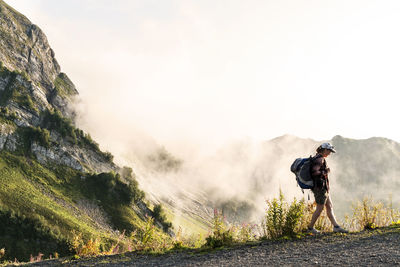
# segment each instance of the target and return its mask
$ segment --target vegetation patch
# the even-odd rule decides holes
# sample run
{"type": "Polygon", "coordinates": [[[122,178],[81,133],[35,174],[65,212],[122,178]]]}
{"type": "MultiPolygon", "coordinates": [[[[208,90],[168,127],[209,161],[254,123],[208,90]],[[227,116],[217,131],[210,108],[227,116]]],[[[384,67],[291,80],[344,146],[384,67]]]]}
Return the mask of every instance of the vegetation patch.
{"type": "Polygon", "coordinates": [[[16,72],[12,72],[7,69],[8,68],[2,67],[0,70],[0,76],[3,78],[7,78],[8,76],[8,81],[6,86],[3,91],[0,91],[0,104],[1,106],[5,106],[7,103],[13,96],[14,91],[12,85],[13,85],[16,78],[17,74],[16,72]]]}
{"type": "Polygon", "coordinates": [[[15,123],[13,122],[17,117],[15,113],[14,112],[10,112],[8,108],[6,107],[0,107],[0,121],[1,123],[5,123],[11,125],[15,125],[15,123]]]}
{"type": "Polygon", "coordinates": [[[43,225],[38,219],[26,217],[26,216],[7,210],[0,210],[0,223],[2,226],[0,229],[0,247],[3,248],[3,255],[5,259],[14,259],[16,258],[20,260],[27,261],[30,259],[30,255],[36,255],[42,253],[48,257],[52,254],[59,253],[62,255],[67,255],[71,253],[70,246],[67,240],[59,234],[60,232],[55,231],[43,225]]]}
{"type": "MultiPolygon", "coordinates": [[[[90,217],[86,212],[78,209],[75,202],[80,199],[86,199],[93,188],[82,186],[86,182],[81,178],[89,175],[64,166],[50,164],[45,167],[29,157],[14,154],[1,150],[0,155],[0,203],[1,219],[8,222],[0,225],[8,225],[7,233],[1,232],[0,237],[0,247],[5,249],[4,259],[14,260],[15,256],[19,260],[25,260],[39,252],[44,253],[44,258],[48,258],[50,254],[58,253],[62,256],[70,255],[75,252],[74,248],[66,247],[66,242],[71,245],[75,235],[79,233],[85,245],[90,240],[98,239],[101,252],[107,251],[114,245],[123,240],[118,241],[119,237],[115,234],[99,227],[95,218],[90,217]],[[19,232],[26,222],[27,229],[36,229],[33,233],[36,239],[32,241],[28,235],[28,242],[24,241],[19,232]],[[16,252],[14,248],[22,248],[16,252]]],[[[141,196],[135,194],[134,185],[123,184],[115,174],[103,174],[99,180],[88,178],[87,182],[96,182],[96,195],[92,197],[92,201],[103,206],[108,216],[112,217],[112,222],[115,228],[122,232],[126,229],[138,234],[143,229],[145,224],[127,203],[132,200],[132,205],[136,198],[141,196]],[[100,183],[111,185],[110,190],[100,183]],[[101,196],[99,192],[107,192],[106,196],[101,196]]],[[[159,236],[159,230],[155,231],[159,236]]],[[[127,249],[127,245],[123,246],[127,249]]]]}
{"type": "Polygon", "coordinates": [[[54,82],[54,89],[56,90],[57,94],[64,97],[77,94],[76,93],[76,91],[72,83],[69,79],[65,73],[60,73],[57,77],[54,82]]]}
{"type": "Polygon", "coordinates": [[[16,132],[19,138],[19,143],[15,152],[16,154],[21,156],[32,157],[31,147],[34,142],[35,142],[42,146],[46,148],[49,148],[51,144],[50,137],[50,133],[47,129],[43,129],[40,127],[20,127],[16,129],[16,132]]]}
{"type": "Polygon", "coordinates": [[[264,238],[269,238],[274,239],[286,236],[293,237],[299,230],[301,220],[304,214],[305,204],[304,200],[298,202],[295,198],[289,205],[285,200],[283,193],[280,191],[279,198],[275,198],[270,201],[267,201],[267,209],[265,219],[263,223],[264,238]]]}
{"type": "Polygon", "coordinates": [[[164,232],[168,232],[169,229],[172,228],[172,223],[167,220],[167,217],[163,208],[161,204],[158,204],[154,206],[153,211],[153,218],[161,224],[163,228],[164,232]]]}
{"type": "Polygon", "coordinates": [[[54,112],[47,110],[42,114],[43,120],[42,125],[43,127],[48,129],[49,130],[54,130],[58,132],[63,138],[68,138],[68,140],[75,144],[77,143],[77,138],[75,128],[71,120],[62,116],[61,112],[57,110],[54,112]]]}
{"type": "Polygon", "coordinates": [[[54,112],[47,110],[43,114],[43,128],[56,131],[64,138],[70,141],[71,143],[79,145],[81,147],[85,147],[94,151],[99,154],[104,158],[106,162],[113,163],[113,155],[109,152],[102,152],[99,147],[99,144],[92,139],[90,135],[85,133],[80,129],[74,127],[72,120],[66,118],[57,110],[54,112]]]}
{"type": "Polygon", "coordinates": [[[145,193],[138,188],[138,184],[131,179],[126,183],[122,182],[120,175],[111,172],[109,173],[102,173],[89,176],[85,178],[85,186],[82,193],[84,194],[93,200],[98,200],[101,206],[110,217],[112,224],[118,229],[124,229],[129,233],[138,228],[130,222],[138,220],[137,215],[129,208],[131,204],[142,200],[145,193]]]}

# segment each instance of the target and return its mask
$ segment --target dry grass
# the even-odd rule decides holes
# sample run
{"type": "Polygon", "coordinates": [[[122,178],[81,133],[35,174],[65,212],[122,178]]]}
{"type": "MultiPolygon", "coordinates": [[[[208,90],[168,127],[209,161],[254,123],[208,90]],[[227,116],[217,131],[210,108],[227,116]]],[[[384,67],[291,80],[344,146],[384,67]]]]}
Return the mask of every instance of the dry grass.
{"type": "Polygon", "coordinates": [[[389,202],[387,205],[381,201],[375,201],[370,197],[364,197],[362,201],[358,201],[352,204],[353,212],[352,217],[348,216],[345,217],[345,224],[349,229],[353,231],[357,231],[369,229],[373,229],[379,227],[388,226],[400,219],[400,211],[395,209],[392,203],[391,198],[389,198],[389,202]]]}

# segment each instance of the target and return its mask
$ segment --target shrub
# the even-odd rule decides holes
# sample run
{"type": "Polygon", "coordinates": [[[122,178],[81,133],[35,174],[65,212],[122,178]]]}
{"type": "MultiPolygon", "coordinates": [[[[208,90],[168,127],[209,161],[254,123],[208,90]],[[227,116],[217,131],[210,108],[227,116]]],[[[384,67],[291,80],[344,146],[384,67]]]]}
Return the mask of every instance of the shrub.
{"type": "Polygon", "coordinates": [[[144,192],[138,188],[138,184],[136,180],[128,180],[126,183],[121,180],[120,174],[116,174],[112,172],[107,173],[102,173],[90,176],[86,180],[87,187],[87,191],[91,193],[92,197],[105,201],[112,203],[125,204],[129,205],[132,201],[136,203],[137,201],[142,200],[144,196],[144,192]]]}
{"type": "Polygon", "coordinates": [[[59,95],[63,96],[74,95],[75,93],[74,87],[72,83],[69,79],[65,73],[60,73],[56,78],[54,81],[54,89],[59,95]]]}
{"type": "Polygon", "coordinates": [[[87,134],[82,131],[83,130],[78,130],[79,136],[80,137],[79,144],[81,145],[85,145],[92,149],[96,151],[100,151],[99,144],[93,140],[90,134],[87,134]]]}
{"type": "Polygon", "coordinates": [[[78,256],[93,256],[98,255],[101,253],[100,246],[100,240],[97,238],[93,240],[92,238],[91,238],[86,241],[82,238],[82,233],[78,233],[74,231],[72,233],[71,249],[73,249],[78,256]]]}
{"type": "Polygon", "coordinates": [[[72,143],[76,144],[77,142],[77,138],[76,134],[75,129],[71,120],[62,116],[61,112],[57,110],[54,112],[47,110],[44,112],[43,119],[43,127],[44,127],[50,130],[54,130],[58,132],[63,138],[68,137],[71,139],[72,143]]]}
{"type": "Polygon", "coordinates": [[[107,152],[102,153],[106,161],[111,163],[112,162],[113,162],[114,155],[113,157],[112,153],[107,151],[107,152]]]}
{"type": "Polygon", "coordinates": [[[16,258],[20,260],[29,261],[31,253],[37,255],[41,252],[44,254],[48,255],[54,251],[55,249],[64,255],[70,254],[68,243],[65,237],[60,234],[56,234],[53,230],[43,224],[43,222],[38,219],[30,218],[15,212],[8,210],[4,211],[0,209],[0,245],[5,247],[6,249],[0,251],[0,258],[2,257],[6,260],[13,260],[16,258]]]}
{"type": "Polygon", "coordinates": [[[6,107],[0,107],[0,120],[1,122],[12,123],[13,120],[17,118],[15,114],[15,112],[10,112],[8,108],[6,107]]]}
{"type": "Polygon", "coordinates": [[[154,228],[154,219],[150,217],[147,217],[147,219],[144,230],[142,233],[141,240],[142,243],[146,245],[147,244],[151,242],[154,238],[155,229],[154,228]]]}
{"type": "Polygon", "coordinates": [[[137,203],[143,200],[145,196],[145,193],[141,190],[139,189],[139,185],[133,172],[132,168],[124,166],[121,172],[121,174],[122,178],[128,182],[128,185],[130,189],[132,199],[134,203],[137,203]]]}
{"type": "Polygon", "coordinates": [[[154,206],[153,212],[153,216],[156,221],[160,222],[160,223],[162,226],[164,231],[167,232],[172,227],[172,223],[167,221],[166,215],[163,209],[161,204],[158,204],[154,206]]]}
{"type": "Polygon", "coordinates": [[[295,198],[290,205],[285,201],[282,191],[280,191],[279,199],[275,198],[271,201],[267,201],[267,209],[265,219],[263,225],[264,234],[264,238],[277,238],[285,236],[293,236],[296,232],[303,216],[304,216],[303,212],[305,207],[304,200],[298,201],[295,198]]]}
{"type": "Polygon", "coordinates": [[[247,242],[252,241],[256,238],[256,234],[254,233],[255,227],[258,225],[252,225],[243,223],[243,224],[240,225],[234,228],[234,240],[237,242],[247,242]]]}
{"type": "Polygon", "coordinates": [[[350,225],[348,226],[356,229],[354,230],[360,230],[373,229],[377,227],[387,226],[391,224],[394,220],[400,219],[400,213],[393,208],[391,201],[387,207],[383,202],[377,202],[372,199],[372,197],[364,197],[362,201],[359,201],[353,204],[353,217],[350,221],[348,217],[346,222],[350,225]]]}
{"type": "Polygon", "coordinates": [[[118,230],[125,230],[129,233],[135,229],[134,224],[132,224],[131,218],[132,209],[130,206],[132,202],[142,198],[144,194],[138,187],[132,184],[132,180],[127,183],[122,181],[120,175],[112,172],[104,173],[89,175],[85,180],[84,185],[81,189],[83,190],[83,194],[88,196],[90,198],[99,201],[99,203],[110,217],[111,222],[118,230]]]}
{"type": "Polygon", "coordinates": [[[20,154],[25,155],[31,155],[31,147],[33,142],[37,142],[40,145],[44,147],[49,148],[51,143],[50,140],[50,134],[48,130],[47,129],[43,129],[39,127],[19,127],[21,128],[17,128],[17,132],[20,137],[22,141],[19,147],[17,152],[20,154]]]}
{"type": "Polygon", "coordinates": [[[31,141],[35,140],[36,141],[43,146],[47,148],[51,147],[50,146],[50,133],[47,129],[43,129],[39,127],[33,127],[29,129],[29,136],[31,141]]]}
{"type": "Polygon", "coordinates": [[[19,104],[29,110],[34,110],[32,111],[38,112],[38,110],[36,106],[34,104],[30,95],[26,94],[21,94],[17,96],[16,99],[19,104]]]}
{"type": "Polygon", "coordinates": [[[154,218],[146,215],[146,220],[145,224],[140,226],[138,229],[131,233],[131,239],[134,243],[131,243],[133,250],[141,251],[145,250],[146,251],[162,252],[170,249],[173,247],[172,240],[170,237],[161,232],[155,227],[154,222],[154,218]]]}
{"type": "Polygon", "coordinates": [[[206,238],[206,242],[204,246],[214,248],[231,245],[233,242],[233,236],[232,229],[228,227],[224,221],[222,214],[223,213],[219,213],[217,209],[214,209],[214,213],[213,224],[212,233],[207,237],[206,238]]]}
{"type": "Polygon", "coordinates": [[[85,133],[80,129],[75,128],[72,121],[68,118],[63,117],[60,111],[57,110],[53,112],[46,110],[43,116],[43,127],[48,129],[57,131],[63,138],[68,138],[73,144],[77,144],[83,147],[84,146],[89,147],[87,148],[92,149],[99,154],[108,162],[112,163],[114,158],[110,152],[103,152],[101,151],[98,143],[94,141],[90,135],[85,133]]]}
{"type": "Polygon", "coordinates": [[[180,226],[176,234],[175,238],[173,242],[173,249],[180,250],[184,248],[186,248],[186,245],[185,247],[184,242],[182,238],[182,229],[180,226]]]}

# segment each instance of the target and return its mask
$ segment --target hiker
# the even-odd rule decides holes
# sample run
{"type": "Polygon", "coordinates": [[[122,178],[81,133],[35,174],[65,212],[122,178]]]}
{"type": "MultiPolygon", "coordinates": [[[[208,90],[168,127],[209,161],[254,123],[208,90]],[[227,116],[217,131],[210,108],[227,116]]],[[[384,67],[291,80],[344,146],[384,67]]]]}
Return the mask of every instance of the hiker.
{"type": "Polygon", "coordinates": [[[309,233],[317,234],[321,232],[314,228],[314,225],[323,210],[325,205],[327,215],[333,226],[333,232],[347,233],[348,231],[339,226],[335,218],[333,210],[332,202],[329,195],[329,182],[328,175],[330,171],[329,167],[327,165],[325,158],[331,154],[336,152],[333,146],[329,143],[324,143],[318,147],[316,151],[317,153],[312,159],[310,168],[311,176],[314,182],[314,187],[311,189],[314,195],[317,206],[310,223],[308,226],[309,233]]]}

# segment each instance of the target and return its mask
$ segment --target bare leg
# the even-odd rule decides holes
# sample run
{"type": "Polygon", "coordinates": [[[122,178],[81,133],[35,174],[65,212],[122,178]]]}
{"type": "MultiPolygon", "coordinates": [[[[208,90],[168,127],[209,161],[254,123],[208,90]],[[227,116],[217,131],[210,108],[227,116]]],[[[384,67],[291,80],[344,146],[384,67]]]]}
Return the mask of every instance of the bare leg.
{"type": "Polygon", "coordinates": [[[314,226],[314,225],[319,217],[324,208],[324,205],[322,204],[317,204],[317,206],[315,212],[313,214],[310,224],[308,226],[309,228],[313,228],[314,226]]]}
{"type": "Polygon", "coordinates": [[[338,224],[335,217],[333,210],[333,206],[331,201],[330,196],[329,196],[325,204],[327,215],[333,226],[338,226],[338,224]]]}

